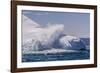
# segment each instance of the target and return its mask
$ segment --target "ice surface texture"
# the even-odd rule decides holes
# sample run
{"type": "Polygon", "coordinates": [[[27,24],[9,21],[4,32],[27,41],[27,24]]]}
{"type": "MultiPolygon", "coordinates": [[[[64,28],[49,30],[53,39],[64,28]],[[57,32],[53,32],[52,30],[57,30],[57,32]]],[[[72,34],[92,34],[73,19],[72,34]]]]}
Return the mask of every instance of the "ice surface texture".
{"type": "Polygon", "coordinates": [[[59,44],[63,47],[61,48],[67,49],[80,50],[84,50],[86,48],[82,40],[79,38],[72,36],[65,36],[61,38],[59,42],[61,43],[59,44]]]}

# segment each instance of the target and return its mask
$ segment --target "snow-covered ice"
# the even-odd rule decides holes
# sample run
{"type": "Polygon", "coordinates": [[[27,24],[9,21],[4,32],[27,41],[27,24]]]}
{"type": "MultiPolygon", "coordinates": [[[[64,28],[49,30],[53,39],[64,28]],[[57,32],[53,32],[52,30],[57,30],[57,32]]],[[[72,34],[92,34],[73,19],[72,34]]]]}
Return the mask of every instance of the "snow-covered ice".
{"type": "Polygon", "coordinates": [[[81,39],[74,36],[65,36],[63,37],[59,40],[60,44],[62,47],[62,48],[67,49],[79,50],[83,50],[86,49],[85,45],[81,39]]]}

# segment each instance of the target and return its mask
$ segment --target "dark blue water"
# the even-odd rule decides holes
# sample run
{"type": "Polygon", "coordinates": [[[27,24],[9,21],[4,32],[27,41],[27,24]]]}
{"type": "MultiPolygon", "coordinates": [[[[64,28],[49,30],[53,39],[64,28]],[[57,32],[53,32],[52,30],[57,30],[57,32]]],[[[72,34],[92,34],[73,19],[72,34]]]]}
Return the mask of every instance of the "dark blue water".
{"type": "Polygon", "coordinates": [[[44,61],[42,62],[47,61],[55,61],[68,60],[80,60],[89,59],[90,58],[90,54],[89,50],[84,50],[86,51],[74,52],[69,53],[67,52],[63,53],[49,54],[23,54],[22,57],[22,62],[39,62],[44,61]]]}

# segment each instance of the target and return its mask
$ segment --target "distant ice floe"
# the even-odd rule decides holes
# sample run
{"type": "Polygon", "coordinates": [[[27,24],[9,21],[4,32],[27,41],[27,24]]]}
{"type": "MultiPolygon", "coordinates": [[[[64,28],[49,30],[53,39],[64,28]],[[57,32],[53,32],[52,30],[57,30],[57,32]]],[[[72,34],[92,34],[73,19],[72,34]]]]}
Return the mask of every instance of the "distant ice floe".
{"type": "Polygon", "coordinates": [[[23,26],[22,39],[22,52],[25,53],[53,53],[68,52],[75,52],[77,50],[86,49],[85,45],[84,44],[81,39],[74,36],[71,36],[64,34],[64,25],[62,24],[49,25],[43,28],[44,27],[42,27],[37,23],[27,17],[23,15],[22,18],[22,26],[23,24],[22,28],[23,26]],[[68,51],[69,50],[71,51],[68,51]],[[73,50],[75,51],[72,51],[73,50]]]}

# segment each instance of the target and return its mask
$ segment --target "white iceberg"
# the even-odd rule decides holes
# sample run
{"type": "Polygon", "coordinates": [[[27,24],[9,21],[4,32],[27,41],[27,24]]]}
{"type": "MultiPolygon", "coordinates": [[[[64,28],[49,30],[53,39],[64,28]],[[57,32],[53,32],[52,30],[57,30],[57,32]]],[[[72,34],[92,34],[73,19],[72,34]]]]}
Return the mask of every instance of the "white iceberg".
{"type": "Polygon", "coordinates": [[[63,36],[63,25],[51,25],[53,26],[48,26],[45,28],[35,28],[32,30],[30,35],[29,36],[31,37],[27,38],[27,39],[23,44],[23,48],[26,49],[30,50],[33,51],[31,50],[35,51],[39,51],[49,49],[50,49],[54,46],[52,46],[56,40],[59,40],[57,39],[61,37],[62,34],[63,36]]]}
{"type": "Polygon", "coordinates": [[[22,19],[22,28],[23,26],[22,32],[23,30],[22,35],[22,49],[23,53],[29,53],[27,52],[32,53],[38,52],[37,53],[43,52],[41,53],[47,52],[51,53],[52,52],[56,53],[59,52],[66,52],[68,50],[76,50],[85,49],[85,46],[81,39],[73,36],[68,36],[64,34],[64,26],[63,24],[59,24],[49,25],[45,27],[44,28],[39,25],[39,24],[25,16],[23,16],[22,19]],[[58,49],[59,47],[59,51],[58,49]]]}
{"type": "Polygon", "coordinates": [[[69,49],[76,50],[85,50],[86,48],[84,42],[79,38],[72,36],[65,36],[61,38],[60,38],[59,42],[62,47],[63,48],[69,50],[67,49],[71,50],[69,49]]]}

